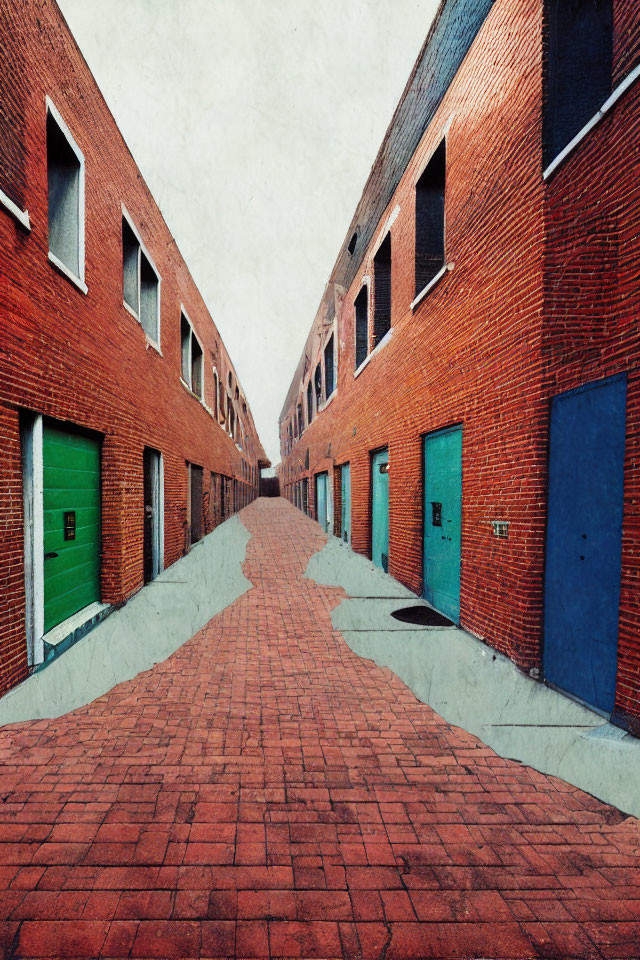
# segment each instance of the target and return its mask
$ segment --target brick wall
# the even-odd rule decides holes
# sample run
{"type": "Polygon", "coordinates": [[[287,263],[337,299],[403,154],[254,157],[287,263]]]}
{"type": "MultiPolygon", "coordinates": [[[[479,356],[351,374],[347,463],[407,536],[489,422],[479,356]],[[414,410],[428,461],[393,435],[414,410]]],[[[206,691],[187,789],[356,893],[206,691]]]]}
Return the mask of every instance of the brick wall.
{"type": "Polygon", "coordinates": [[[30,212],[30,233],[0,206],[0,517],[0,565],[1,693],[27,673],[25,644],[22,491],[18,411],[31,411],[96,432],[102,436],[102,600],[121,602],[141,586],[143,579],[143,449],[147,445],[163,452],[165,487],[165,566],[184,554],[186,537],[187,461],[204,466],[205,530],[210,531],[221,516],[208,502],[210,472],[240,478],[246,501],[257,493],[258,461],[265,458],[249,411],[242,415],[252,453],[243,456],[222,426],[214,420],[213,365],[226,385],[229,371],[236,376],[218,331],[55,3],[48,0],[0,5],[3,45],[2,62],[22,64],[20,72],[0,72],[0,102],[12,102],[10,127],[21,144],[24,177],[11,195],[12,168],[3,167],[1,189],[30,212]],[[50,96],[83,153],[85,162],[86,296],[48,262],[48,235],[45,96],[50,96]],[[161,275],[161,354],[148,343],[140,323],[123,307],[121,222],[124,203],[161,275]],[[204,405],[181,383],[180,306],[185,307],[204,350],[204,405]],[[251,472],[252,482],[241,465],[246,458],[251,472]]]}
{"type": "MultiPolygon", "coordinates": [[[[619,712],[640,717],[639,571],[638,342],[638,94],[635,87],[546,184],[542,177],[543,10],[541,0],[497,0],[438,108],[377,225],[352,283],[340,290],[337,267],[307,343],[307,367],[314,368],[325,327],[326,303],[335,293],[340,344],[338,392],[283,458],[279,473],[285,494],[291,496],[292,483],[350,460],[352,481],[352,547],[370,555],[370,454],[388,445],[390,465],[390,573],[417,593],[422,593],[422,446],[424,434],[454,424],[463,425],[463,478],[461,624],[528,670],[541,666],[541,654],[549,399],[561,390],[625,369],[629,371],[629,430],[626,479],[618,696],[619,712]],[[409,307],[414,295],[414,187],[419,176],[447,128],[446,259],[453,266],[412,313],[409,307]],[[354,380],[354,302],[390,221],[392,240],[392,336],[354,380]],[[508,540],[493,537],[490,519],[507,519],[510,524],[508,540]],[[310,468],[304,470],[305,451],[309,450],[310,468]]],[[[635,65],[640,42],[640,20],[622,0],[615,3],[614,85],[635,65]]],[[[304,356],[282,412],[285,429],[299,388],[304,394],[304,356]]],[[[310,513],[315,485],[310,482],[310,513]]]]}

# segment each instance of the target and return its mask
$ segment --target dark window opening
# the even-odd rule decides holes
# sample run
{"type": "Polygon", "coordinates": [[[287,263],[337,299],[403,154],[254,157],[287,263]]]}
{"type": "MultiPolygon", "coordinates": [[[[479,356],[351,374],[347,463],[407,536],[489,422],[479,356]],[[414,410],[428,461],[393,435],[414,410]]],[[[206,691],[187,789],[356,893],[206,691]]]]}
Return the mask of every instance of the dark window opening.
{"type": "Polygon", "coordinates": [[[543,126],[545,166],[549,164],[568,144],[600,109],[611,92],[612,75],[613,35],[612,0],[547,0],[547,50],[543,126]]]}
{"type": "Polygon", "coordinates": [[[327,400],[333,394],[335,387],[334,352],[334,336],[332,334],[328,341],[324,351],[325,385],[325,392],[327,400]]]}
{"type": "Polygon", "coordinates": [[[315,369],[314,380],[316,411],[320,408],[322,401],[322,374],[321,365],[319,362],[315,369]]]}
{"type": "Polygon", "coordinates": [[[433,155],[416,186],[415,280],[415,292],[416,296],[423,290],[442,268],[445,262],[444,236],[445,232],[445,191],[446,169],[446,145],[444,139],[433,155]]]}
{"type": "Polygon", "coordinates": [[[367,356],[368,352],[368,291],[366,286],[363,286],[356,299],[354,304],[355,312],[355,365],[356,369],[363,363],[367,356]]]}
{"type": "Polygon", "coordinates": [[[80,278],[80,226],[81,162],[64,134],[50,112],[47,113],[47,160],[49,251],[77,277],[80,278]]]}
{"type": "Polygon", "coordinates": [[[303,408],[301,403],[297,405],[298,436],[301,435],[304,429],[303,408]]]}
{"type": "Polygon", "coordinates": [[[389,232],[380,246],[374,258],[374,347],[384,337],[391,327],[391,236],[389,232]]]}
{"type": "Polygon", "coordinates": [[[350,256],[353,256],[356,248],[358,236],[356,231],[350,239],[348,246],[348,252],[350,256]]]}
{"type": "Polygon", "coordinates": [[[313,391],[312,382],[310,378],[307,387],[307,426],[311,423],[313,419],[313,391]]]}

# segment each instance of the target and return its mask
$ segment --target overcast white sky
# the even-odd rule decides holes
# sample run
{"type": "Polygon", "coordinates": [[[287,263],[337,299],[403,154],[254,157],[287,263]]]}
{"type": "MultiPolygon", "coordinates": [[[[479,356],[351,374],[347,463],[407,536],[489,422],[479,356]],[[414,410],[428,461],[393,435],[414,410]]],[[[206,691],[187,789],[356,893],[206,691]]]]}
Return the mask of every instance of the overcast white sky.
{"type": "Polygon", "coordinates": [[[435,0],[57,0],[171,230],[227,346],[252,409],[261,440],[274,465],[279,459],[277,418],[327,280],[383,136],[437,8],[435,0]]]}

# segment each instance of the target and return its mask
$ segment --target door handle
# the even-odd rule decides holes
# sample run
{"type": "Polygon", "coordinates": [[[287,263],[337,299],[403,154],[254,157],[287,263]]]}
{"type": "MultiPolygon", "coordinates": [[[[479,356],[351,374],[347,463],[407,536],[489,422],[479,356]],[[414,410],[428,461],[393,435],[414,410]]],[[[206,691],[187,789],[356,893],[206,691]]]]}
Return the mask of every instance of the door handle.
{"type": "Polygon", "coordinates": [[[45,560],[55,558],[59,557],[57,552],[49,552],[44,554],[44,558],[45,560]]]}

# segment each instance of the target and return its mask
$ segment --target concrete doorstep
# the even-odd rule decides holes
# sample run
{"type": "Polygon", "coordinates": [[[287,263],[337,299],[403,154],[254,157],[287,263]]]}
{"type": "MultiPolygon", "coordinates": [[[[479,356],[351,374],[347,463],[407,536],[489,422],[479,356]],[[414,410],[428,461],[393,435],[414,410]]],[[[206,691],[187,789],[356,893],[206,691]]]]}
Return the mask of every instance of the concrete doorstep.
{"type": "Polygon", "coordinates": [[[640,817],[640,741],[604,720],[602,716],[522,673],[510,660],[458,627],[433,628],[403,624],[391,617],[391,612],[403,606],[425,604],[420,598],[332,536],[324,549],[310,559],[305,576],[319,584],[343,587],[349,596],[332,612],[332,622],[353,652],[393,671],[419,697],[447,721],[475,735],[502,757],[522,762],[546,774],[552,774],[635,817],[640,817]]]}

